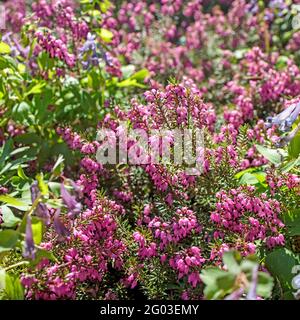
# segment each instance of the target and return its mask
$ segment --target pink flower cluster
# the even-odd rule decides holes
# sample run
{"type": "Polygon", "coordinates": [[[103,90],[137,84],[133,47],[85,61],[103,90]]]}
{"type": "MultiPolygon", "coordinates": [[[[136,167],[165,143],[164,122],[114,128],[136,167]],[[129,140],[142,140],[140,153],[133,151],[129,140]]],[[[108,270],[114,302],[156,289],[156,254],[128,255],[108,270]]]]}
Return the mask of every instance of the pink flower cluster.
{"type": "Polygon", "coordinates": [[[221,191],[216,194],[218,200],[215,211],[211,213],[211,221],[218,226],[218,230],[214,232],[214,237],[224,239],[231,236],[235,239],[244,242],[244,243],[249,242],[253,243],[257,240],[265,241],[268,247],[273,247],[276,245],[284,245],[284,236],[280,233],[284,225],[279,216],[280,214],[280,205],[278,201],[274,199],[269,199],[266,194],[255,195],[255,188],[251,186],[247,187],[241,187],[237,189],[232,189],[227,192],[221,191]]]}
{"type": "MultiPolygon", "coordinates": [[[[26,295],[28,299],[76,299],[78,284],[90,281],[94,283],[89,294],[95,297],[102,280],[108,269],[109,265],[113,265],[115,269],[120,269],[123,264],[123,258],[126,253],[126,247],[124,243],[115,236],[117,225],[114,216],[122,216],[125,210],[119,205],[112,201],[105,199],[100,200],[95,200],[93,207],[85,211],[76,221],[75,225],[67,227],[72,229],[71,234],[63,241],[67,247],[65,252],[57,252],[61,261],[53,262],[47,259],[42,260],[34,274],[24,275],[22,279],[23,284],[26,289],[26,295]]],[[[54,242],[53,234],[49,231],[48,236],[51,242],[42,244],[45,249],[53,251],[55,254],[59,243],[54,242]]]]}
{"type": "Polygon", "coordinates": [[[189,236],[193,233],[198,233],[202,230],[199,224],[198,224],[196,216],[194,212],[185,207],[177,210],[170,222],[163,221],[160,217],[155,217],[148,223],[148,227],[152,230],[154,237],[159,240],[159,247],[162,251],[170,244],[176,244],[189,236]]]}
{"type": "Polygon", "coordinates": [[[186,249],[180,252],[176,252],[174,256],[169,260],[169,264],[172,268],[178,272],[178,280],[186,276],[188,277],[187,281],[194,289],[201,281],[199,271],[204,263],[205,263],[205,259],[202,257],[200,248],[195,246],[186,249]]]}
{"type": "Polygon", "coordinates": [[[57,39],[53,36],[49,34],[45,34],[40,31],[37,31],[35,35],[36,35],[38,43],[46,52],[48,52],[51,58],[57,58],[65,62],[70,68],[74,67],[75,63],[75,57],[73,54],[69,53],[66,45],[62,40],[58,39],[57,39]]]}

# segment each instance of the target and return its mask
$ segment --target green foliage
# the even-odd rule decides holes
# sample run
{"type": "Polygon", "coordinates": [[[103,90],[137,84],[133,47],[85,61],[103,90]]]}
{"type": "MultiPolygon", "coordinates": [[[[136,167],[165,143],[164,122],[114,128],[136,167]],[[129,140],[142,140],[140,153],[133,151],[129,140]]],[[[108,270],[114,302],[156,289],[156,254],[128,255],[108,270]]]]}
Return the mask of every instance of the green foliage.
{"type": "MultiPolygon", "coordinates": [[[[205,268],[201,273],[201,278],[205,285],[204,294],[207,299],[221,299],[232,293],[241,287],[244,293],[249,292],[253,274],[253,270],[259,266],[257,259],[253,255],[243,259],[237,251],[229,251],[224,253],[223,258],[223,262],[227,270],[214,267],[205,268]]],[[[273,285],[273,280],[269,275],[263,272],[258,272],[257,285],[256,289],[257,295],[267,298],[271,296],[273,285]]]]}
{"type": "Polygon", "coordinates": [[[300,264],[300,257],[292,252],[286,248],[280,248],[274,250],[266,256],[265,262],[268,269],[271,273],[273,277],[279,280],[280,285],[282,294],[281,293],[282,298],[291,299],[293,290],[292,285],[292,280],[294,276],[292,271],[295,266],[300,264]]]}

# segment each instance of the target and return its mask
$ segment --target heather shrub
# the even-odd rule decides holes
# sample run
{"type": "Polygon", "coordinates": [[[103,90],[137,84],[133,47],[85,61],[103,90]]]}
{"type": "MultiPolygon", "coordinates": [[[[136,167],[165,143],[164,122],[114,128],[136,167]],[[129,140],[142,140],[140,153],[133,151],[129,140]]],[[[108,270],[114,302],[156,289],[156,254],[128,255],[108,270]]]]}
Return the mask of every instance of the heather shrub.
{"type": "Polygon", "coordinates": [[[299,263],[299,164],[300,142],[298,117],[300,112],[299,27],[296,23],[300,13],[298,1],[182,1],[94,1],[56,0],[8,1],[4,5],[6,18],[0,41],[0,299],[93,299],[97,300],[140,299],[224,299],[229,300],[300,299],[296,268],[299,263]]]}

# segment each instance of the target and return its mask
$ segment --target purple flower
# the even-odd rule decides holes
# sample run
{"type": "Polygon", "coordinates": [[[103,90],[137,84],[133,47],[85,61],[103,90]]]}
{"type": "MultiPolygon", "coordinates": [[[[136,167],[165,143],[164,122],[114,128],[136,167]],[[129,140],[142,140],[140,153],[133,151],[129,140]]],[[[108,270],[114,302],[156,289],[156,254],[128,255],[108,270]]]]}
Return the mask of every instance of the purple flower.
{"type": "Polygon", "coordinates": [[[296,120],[300,112],[300,102],[292,104],[283,111],[277,115],[273,117],[269,117],[265,120],[268,122],[266,124],[266,128],[270,128],[273,124],[279,127],[279,130],[286,132],[290,130],[292,125],[296,120]]]}
{"type": "Polygon", "coordinates": [[[82,208],[81,204],[78,202],[76,200],[75,196],[72,196],[66,189],[63,183],[61,185],[61,196],[64,203],[67,207],[69,211],[67,215],[71,218],[75,218],[80,212],[82,208]]]}
{"type": "Polygon", "coordinates": [[[296,135],[300,129],[300,122],[290,133],[282,137],[281,138],[276,144],[276,147],[282,147],[288,144],[296,135]]]}
{"type": "Polygon", "coordinates": [[[83,47],[80,48],[79,51],[80,52],[79,57],[82,61],[82,66],[83,64],[84,69],[88,69],[91,64],[94,66],[100,65],[99,64],[99,59],[97,51],[97,45],[95,41],[95,35],[93,35],[90,33],[88,33],[86,42],[84,43],[83,47]],[[88,55],[85,60],[84,57],[87,52],[88,55]]]}
{"type": "Polygon", "coordinates": [[[75,192],[75,193],[80,200],[83,196],[82,186],[80,186],[73,181],[74,180],[69,180],[75,192]]]}
{"type": "Polygon", "coordinates": [[[250,285],[249,291],[247,295],[247,300],[257,300],[257,290],[258,272],[258,265],[254,267],[252,273],[252,281],[250,285]]]}
{"type": "Polygon", "coordinates": [[[105,62],[108,66],[112,67],[114,65],[113,62],[112,56],[111,56],[109,52],[102,52],[102,55],[105,62]]]}
{"type": "Polygon", "coordinates": [[[244,292],[244,289],[242,288],[240,288],[236,290],[226,297],[225,300],[239,300],[242,296],[244,292]]]}
{"type": "MultiPolygon", "coordinates": [[[[49,225],[50,223],[50,216],[49,211],[45,203],[40,202],[37,206],[35,210],[35,214],[43,220],[46,225],[49,225]]],[[[40,196],[40,192],[39,190],[37,181],[36,181],[30,186],[32,203],[40,196]]]]}
{"type": "Polygon", "coordinates": [[[69,231],[62,222],[59,217],[61,212],[60,209],[57,209],[54,215],[54,219],[53,224],[54,222],[54,228],[57,233],[61,239],[63,239],[68,236],[69,236],[70,232],[69,231]]]}
{"type": "Polygon", "coordinates": [[[90,33],[88,33],[86,42],[84,44],[79,50],[81,54],[85,53],[86,52],[91,51],[95,52],[97,48],[97,45],[95,41],[95,35],[93,35],[90,33]]]}
{"type": "Polygon", "coordinates": [[[35,253],[36,251],[33,238],[32,225],[30,216],[27,216],[27,220],[25,236],[25,242],[23,256],[28,259],[35,259],[35,253]]]}

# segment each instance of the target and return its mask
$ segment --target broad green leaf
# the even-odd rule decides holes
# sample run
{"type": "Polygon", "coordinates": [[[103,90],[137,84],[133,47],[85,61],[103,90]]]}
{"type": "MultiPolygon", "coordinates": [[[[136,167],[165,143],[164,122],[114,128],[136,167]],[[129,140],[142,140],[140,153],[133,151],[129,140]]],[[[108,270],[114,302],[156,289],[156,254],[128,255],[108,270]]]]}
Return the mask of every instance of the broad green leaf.
{"type": "Polygon", "coordinates": [[[254,174],[249,173],[245,173],[242,177],[239,182],[242,185],[254,185],[258,183],[259,183],[259,181],[254,174]]]}
{"type": "Polygon", "coordinates": [[[113,37],[113,33],[110,31],[104,28],[101,28],[99,32],[98,31],[98,35],[102,38],[101,39],[106,42],[111,42],[111,41],[113,37]]]}
{"type": "Polygon", "coordinates": [[[266,159],[277,166],[281,164],[284,159],[285,154],[279,149],[270,149],[260,145],[255,145],[256,148],[259,153],[263,155],[266,159]]]}
{"type": "Polygon", "coordinates": [[[268,269],[274,277],[278,278],[284,291],[290,291],[292,288],[291,283],[294,276],[292,273],[293,266],[300,264],[300,257],[295,255],[294,253],[289,250],[285,248],[281,248],[274,250],[266,256],[265,262],[268,269]]]}
{"type": "Polygon", "coordinates": [[[24,290],[22,285],[18,276],[14,274],[10,274],[6,273],[5,293],[6,293],[8,299],[11,300],[23,300],[24,298],[24,290]]]}
{"type": "Polygon", "coordinates": [[[16,217],[15,217],[11,209],[7,206],[3,205],[2,207],[1,205],[1,210],[3,222],[3,226],[8,227],[13,227],[21,221],[22,220],[16,217]]]}
{"type": "Polygon", "coordinates": [[[245,173],[249,173],[253,172],[257,170],[256,168],[249,168],[241,171],[236,174],[235,173],[235,178],[238,179],[240,179],[245,173]]]}
{"type": "Polygon", "coordinates": [[[8,229],[6,230],[4,230],[0,231],[0,252],[8,251],[15,247],[16,244],[19,238],[19,234],[17,231],[8,229]]]}
{"type": "Polygon", "coordinates": [[[144,81],[144,79],[150,75],[149,71],[146,69],[142,69],[135,73],[131,76],[131,79],[135,79],[140,82],[144,81]]]}
{"type": "Polygon", "coordinates": [[[239,253],[235,251],[228,251],[223,253],[223,262],[226,266],[229,271],[230,272],[236,274],[240,273],[241,269],[237,261],[241,261],[241,257],[239,253]]]}
{"type": "Polygon", "coordinates": [[[38,94],[42,92],[42,88],[47,84],[44,82],[40,82],[36,84],[31,87],[29,91],[25,93],[25,97],[27,97],[29,95],[34,94],[38,94]]]}
{"type": "Polygon", "coordinates": [[[9,54],[11,51],[10,46],[6,43],[2,41],[0,41],[0,54],[9,54]]]}
{"type": "Polygon", "coordinates": [[[27,204],[18,199],[15,198],[8,195],[0,195],[0,201],[1,201],[8,204],[6,205],[12,206],[17,208],[24,207],[22,208],[27,207],[27,204]]]}
{"type": "Polygon", "coordinates": [[[300,153],[300,134],[297,134],[290,142],[288,146],[288,153],[290,157],[294,158],[298,158],[298,157],[300,153]]]}
{"type": "Polygon", "coordinates": [[[291,236],[295,236],[300,235],[300,209],[294,209],[296,210],[292,210],[284,215],[284,222],[288,230],[288,234],[291,236]]]}
{"type": "Polygon", "coordinates": [[[32,225],[33,239],[35,244],[39,245],[41,243],[43,234],[43,222],[38,218],[33,216],[32,219],[32,225]]]}
{"type": "Polygon", "coordinates": [[[257,290],[257,294],[265,298],[269,298],[271,296],[274,283],[273,279],[270,275],[265,272],[260,272],[258,273],[257,290]]]}
{"type": "Polygon", "coordinates": [[[218,285],[217,284],[217,279],[220,277],[225,276],[227,272],[216,267],[209,267],[207,268],[202,270],[201,273],[201,278],[205,285],[204,292],[205,297],[208,299],[212,299],[218,295],[219,289],[218,285]]]}
{"type": "Polygon", "coordinates": [[[236,274],[230,273],[232,272],[227,272],[226,275],[224,275],[220,277],[217,278],[216,281],[218,288],[222,290],[223,292],[223,294],[225,294],[231,291],[231,290],[234,286],[234,284],[236,280],[236,274]]]}
{"type": "Polygon", "coordinates": [[[121,69],[123,76],[124,79],[126,79],[133,75],[133,74],[135,70],[135,66],[133,65],[125,65],[127,66],[123,66],[121,69]]]}

